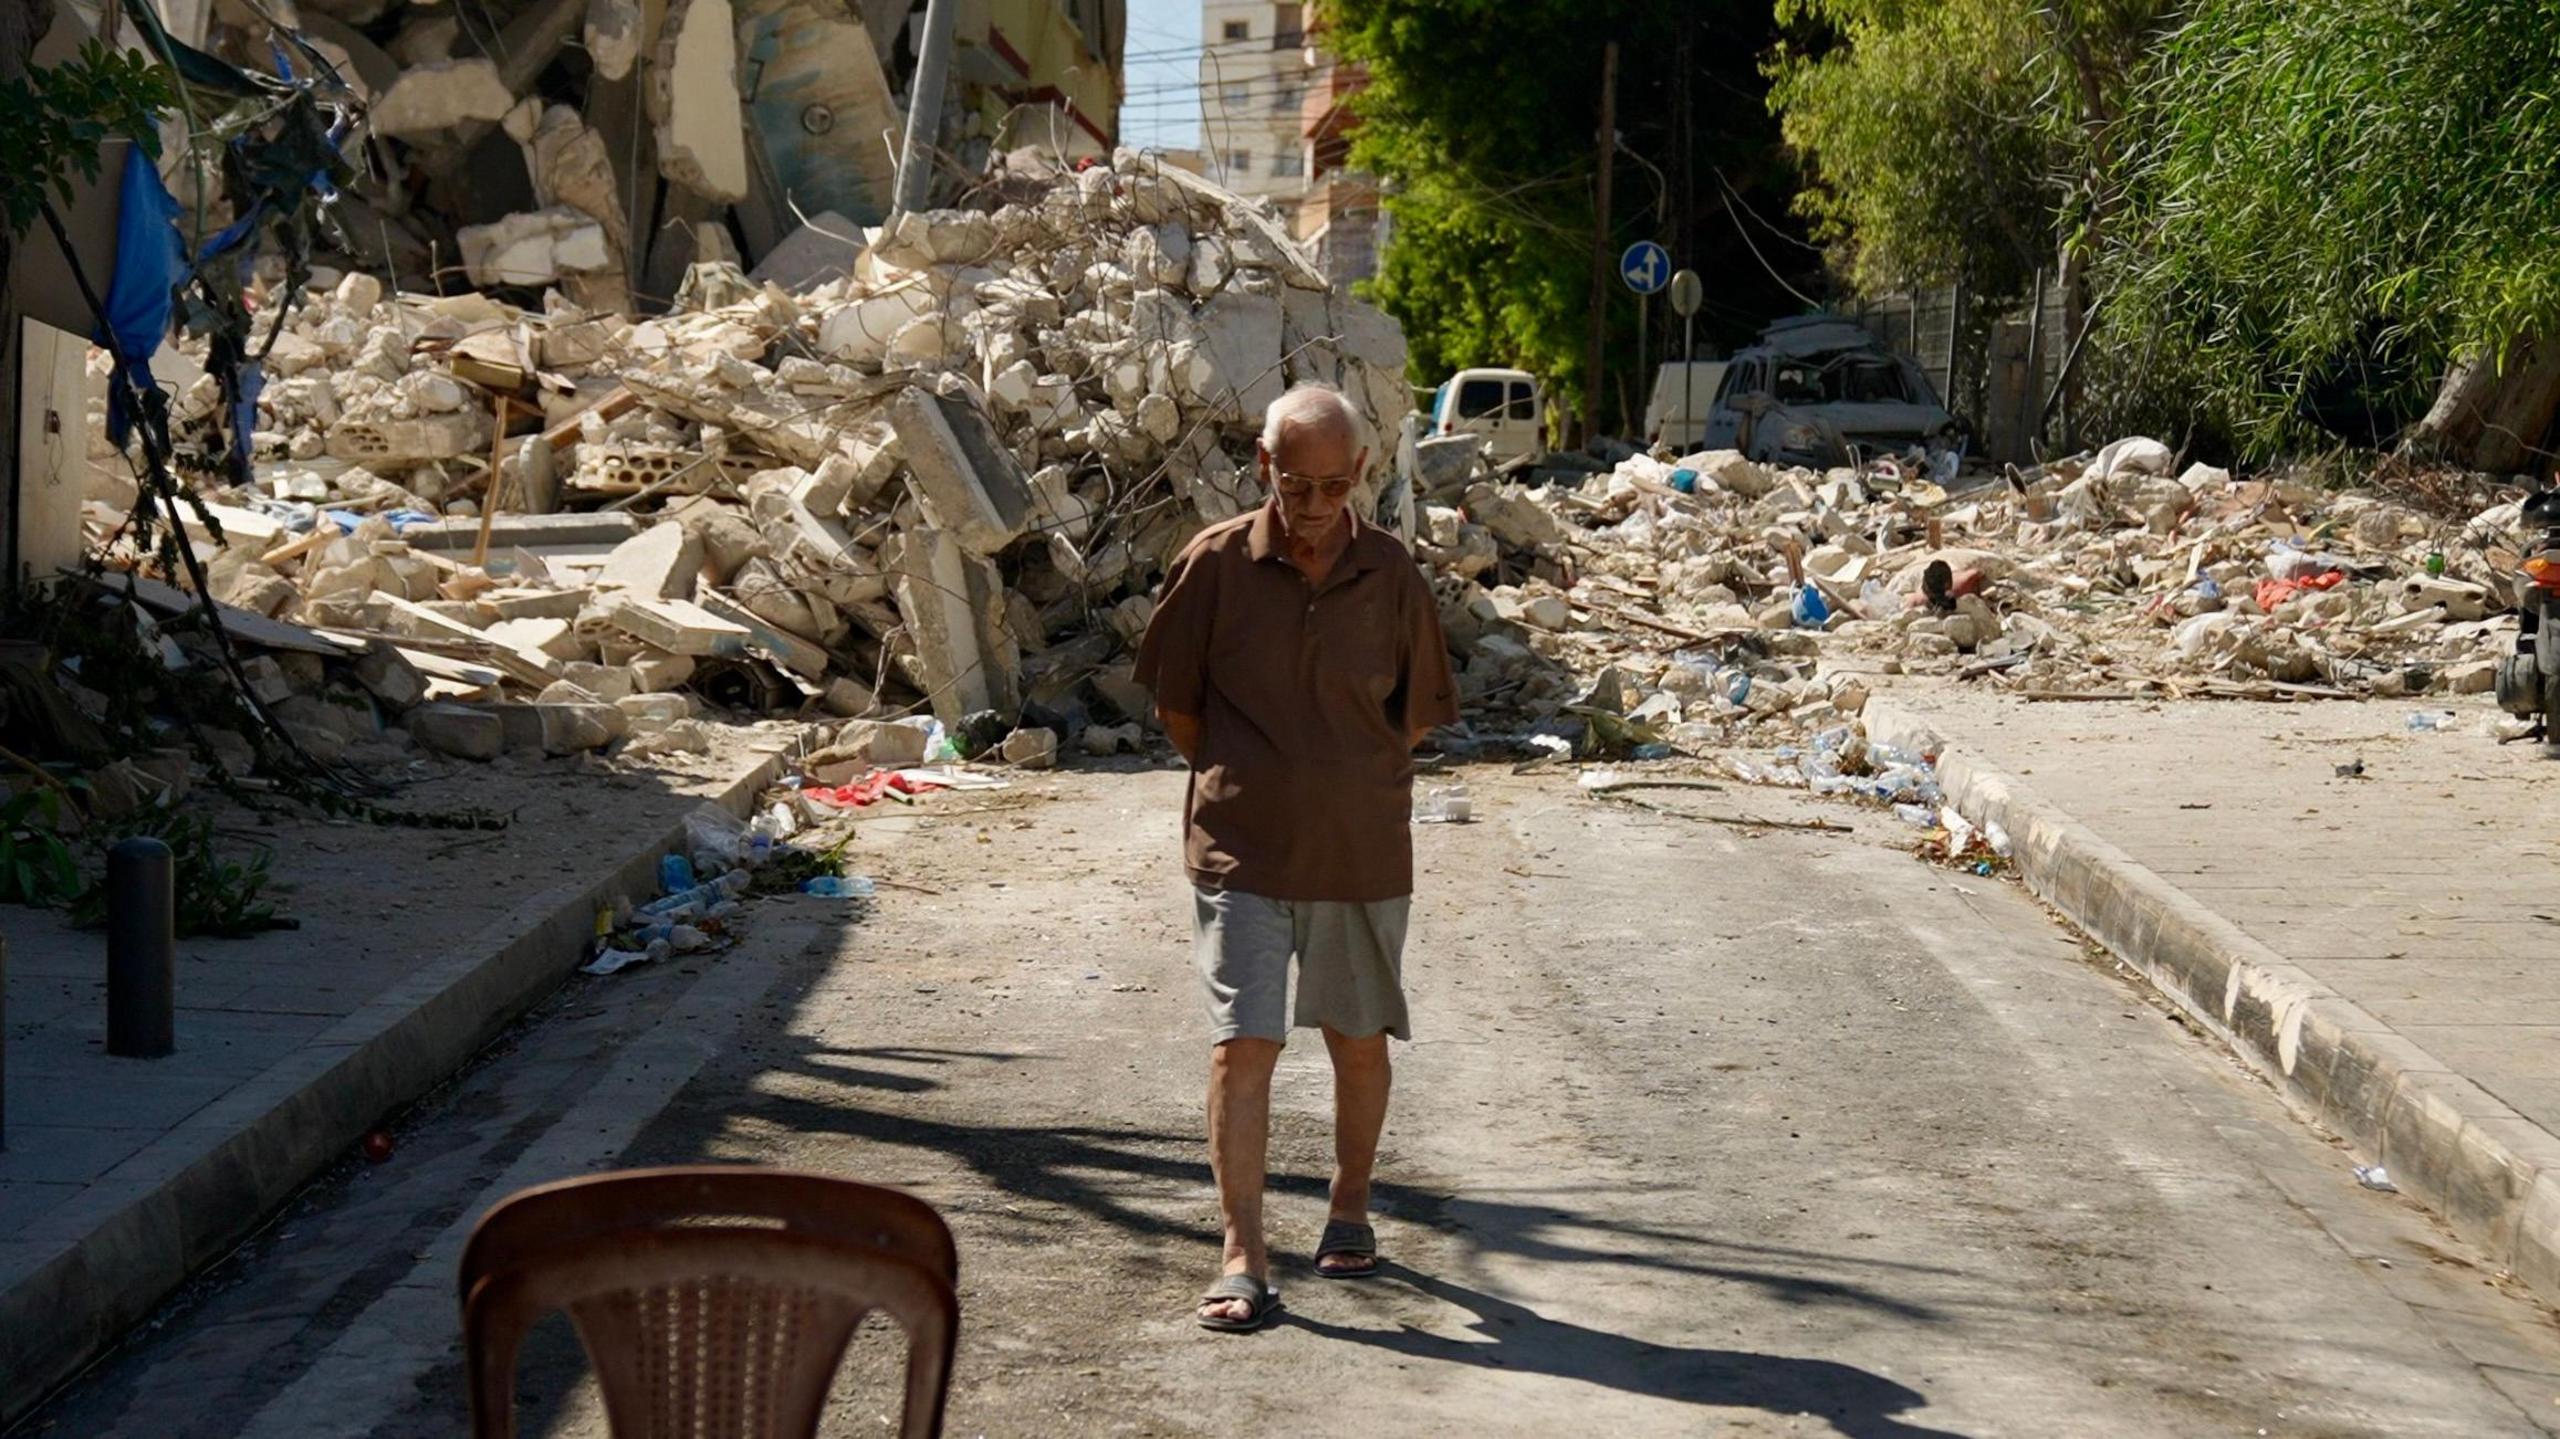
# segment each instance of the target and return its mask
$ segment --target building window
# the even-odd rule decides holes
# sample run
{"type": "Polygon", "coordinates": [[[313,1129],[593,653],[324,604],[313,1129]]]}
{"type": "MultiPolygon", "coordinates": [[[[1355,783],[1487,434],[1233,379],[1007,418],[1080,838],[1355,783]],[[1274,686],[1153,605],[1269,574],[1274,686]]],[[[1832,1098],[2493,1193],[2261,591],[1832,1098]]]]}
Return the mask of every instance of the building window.
{"type": "Polygon", "coordinates": [[[1250,36],[1250,25],[1248,20],[1229,20],[1222,23],[1222,39],[1231,42],[1248,40],[1250,36]]]}
{"type": "Polygon", "coordinates": [[[1229,174],[1236,176],[1251,174],[1252,155],[1250,151],[1235,150],[1227,152],[1226,161],[1226,168],[1229,174]]]}
{"type": "Polygon", "coordinates": [[[1294,114],[1300,110],[1304,97],[1304,87],[1292,84],[1280,86],[1274,93],[1272,109],[1277,112],[1294,114]]]}
{"type": "Polygon", "coordinates": [[[1273,162],[1272,175],[1280,177],[1298,177],[1304,175],[1304,158],[1302,152],[1295,150],[1287,150],[1276,154],[1273,162]]]}
{"type": "Polygon", "coordinates": [[[1284,3],[1275,6],[1275,29],[1272,49],[1287,50],[1300,48],[1303,44],[1302,6],[1298,4],[1284,3]]]}
{"type": "Polygon", "coordinates": [[[1222,87],[1219,94],[1221,104],[1229,110],[1240,110],[1249,106],[1252,96],[1252,86],[1248,83],[1229,83],[1222,87]]]}

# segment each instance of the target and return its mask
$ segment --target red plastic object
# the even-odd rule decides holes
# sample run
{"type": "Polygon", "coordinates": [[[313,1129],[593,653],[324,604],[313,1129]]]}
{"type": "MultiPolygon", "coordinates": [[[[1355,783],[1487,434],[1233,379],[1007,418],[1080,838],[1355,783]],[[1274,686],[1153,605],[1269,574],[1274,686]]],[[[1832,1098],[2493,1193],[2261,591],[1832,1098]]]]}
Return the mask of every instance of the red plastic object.
{"type": "Polygon", "coordinates": [[[889,795],[913,796],[946,788],[930,782],[909,780],[898,772],[884,769],[873,771],[851,784],[836,787],[808,786],[803,791],[821,802],[844,808],[868,806],[889,795]]]}

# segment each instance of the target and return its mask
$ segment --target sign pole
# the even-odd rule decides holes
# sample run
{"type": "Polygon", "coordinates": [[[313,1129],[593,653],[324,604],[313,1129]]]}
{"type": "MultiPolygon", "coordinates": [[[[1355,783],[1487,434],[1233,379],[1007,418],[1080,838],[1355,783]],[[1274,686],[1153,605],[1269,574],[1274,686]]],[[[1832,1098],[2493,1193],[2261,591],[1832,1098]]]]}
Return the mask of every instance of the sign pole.
{"type": "MultiPolygon", "coordinates": [[[[1694,271],[1683,269],[1672,276],[1670,284],[1671,303],[1684,322],[1683,352],[1680,358],[1683,369],[1682,423],[1684,428],[1695,420],[1694,403],[1695,363],[1694,318],[1703,301],[1703,282],[1694,271]]],[[[1697,440],[1703,445],[1703,425],[1697,440]]]]}
{"type": "MultiPolygon", "coordinates": [[[[1646,363],[1647,357],[1649,322],[1649,294],[1639,292],[1638,296],[1639,322],[1637,336],[1637,363],[1640,402],[1648,408],[1653,383],[1651,372],[1646,363]]],[[[1640,413],[1636,420],[1640,428],[1643,423],[1643,417],[1640,413]]]]}
{"type": "MultiPolygon", "coordinates": [[[[1694,419],[1694,311],[1684,318],[1683,385],[1683,431],[1694,419]]],[[[1695,442],[1703,449],[1703,431],[1695,442]]]]}

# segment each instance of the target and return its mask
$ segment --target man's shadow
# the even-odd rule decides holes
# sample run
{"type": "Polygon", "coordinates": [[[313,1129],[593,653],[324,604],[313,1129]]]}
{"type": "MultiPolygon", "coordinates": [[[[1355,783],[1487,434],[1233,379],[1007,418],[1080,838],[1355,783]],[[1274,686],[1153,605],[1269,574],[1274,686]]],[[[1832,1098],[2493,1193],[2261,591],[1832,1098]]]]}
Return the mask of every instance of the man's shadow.
{"type": "Polygon", "coordinates": [[[1633,1394],[1698,1405],[1757,1409],[1775,1415],[1819,1415],[1850,1439],[1963,1439],[1947,1431],[1904,1422],[1894,1416],[1926,1406],[1926,1397],[1911,1388],[1848,1364],[1749,1352],[1663,1345],[1547,1318],[1526,1307],[1386,1261],[1372,1283],[1396,1283],[1476,1316],[1469,1327],[1491,1342],[1448,1338],[1403,1325],[1393,1331],[1340,1326],[1281,1309],[1273,1322],[1410,1357],[1582,1380],[1633,1394]]]}

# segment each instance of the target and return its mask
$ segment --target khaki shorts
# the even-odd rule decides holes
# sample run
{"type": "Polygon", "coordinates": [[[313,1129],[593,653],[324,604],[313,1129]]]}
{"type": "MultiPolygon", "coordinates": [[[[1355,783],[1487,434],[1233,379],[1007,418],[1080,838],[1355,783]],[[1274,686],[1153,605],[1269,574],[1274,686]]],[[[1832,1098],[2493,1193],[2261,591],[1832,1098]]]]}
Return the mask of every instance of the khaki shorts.
{"type": "Polygon", "coordinates": [[[1287,994],[1289,965],[1294,956],[1299,970],[1294,1022],[1298,1028],[1323,1027],[1356,1039],[1384,1031],[1403,1041],[1411,1038],[1399,973],[1410,907],[1409,896],[1378,902],[1290,901],[1195,887],[1195,955],[1215,1043],[1243,1036],[1285,1043],[1291,1015],[1287,994]]]}

